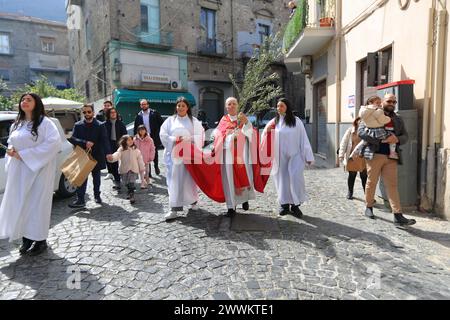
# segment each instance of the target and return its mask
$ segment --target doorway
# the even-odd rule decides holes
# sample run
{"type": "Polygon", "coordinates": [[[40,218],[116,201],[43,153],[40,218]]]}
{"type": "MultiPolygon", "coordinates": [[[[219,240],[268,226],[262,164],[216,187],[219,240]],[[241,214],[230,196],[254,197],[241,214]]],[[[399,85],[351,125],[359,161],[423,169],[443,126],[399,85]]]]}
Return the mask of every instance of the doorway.
{"type": "Polygon", "coordinates": [[[315,121],[314,132],[315,137],[313,146],[314,152],[325,157],[327,156],[328,146],[328,142],[327,125],[328,121],[327,114],[327,85],[325,80],[314,85],[314,117],[315,121]]]}

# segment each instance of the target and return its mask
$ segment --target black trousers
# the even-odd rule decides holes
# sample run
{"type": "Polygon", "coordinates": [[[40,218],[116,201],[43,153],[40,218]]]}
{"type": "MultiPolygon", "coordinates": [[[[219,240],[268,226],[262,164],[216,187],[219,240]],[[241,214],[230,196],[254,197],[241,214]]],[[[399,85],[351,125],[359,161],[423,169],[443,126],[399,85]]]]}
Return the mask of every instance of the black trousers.
{"type": "Polygon", "coordinates": [[[153,161],[154,163],[154,167],[156,171],[156,168],[158,168],[158,148],[156,148],[155,152],[155,156],[153,161]]]}
{"type": "MultiPolygon", "coordinates": [[[[100,196],[101,175],[101,171],[99,169],[95,168],[94,169],[91,173],[92,177],[93,177],[94,195],[95,197],[100,196]]],[[[76,189],[77,199],[83,201],[84,203],[85,199],[86,189],[87,189],[88,177],[82,186],[81,186],[76,189]]]]}
{"type": "MultiPolygon", "coordinates": [[[[120,182],[121,180],[120,175],[118,171],[119,165],[119,163],[117,162],[109,163],[111,162],[106,161],[108,173],[112,174],[116,182],[120,182]]],[[[110,145],[112,153],[116,152],[118,148],[117,141],[110,140],[110,145]]]]}
{"type": "MultiPolygon", "coordinates": [[[[353,193],[355,181],[357,176],[358,172],[351,172],[353,171],[349,172],[348,181],[348,191],[351,193],[353,193]]],[[[362,184],[363,189],[365,192],[365,188],[367,180],[367,170],[363,170],[365,171],[360,172],[360,176],[362,184]]]]}

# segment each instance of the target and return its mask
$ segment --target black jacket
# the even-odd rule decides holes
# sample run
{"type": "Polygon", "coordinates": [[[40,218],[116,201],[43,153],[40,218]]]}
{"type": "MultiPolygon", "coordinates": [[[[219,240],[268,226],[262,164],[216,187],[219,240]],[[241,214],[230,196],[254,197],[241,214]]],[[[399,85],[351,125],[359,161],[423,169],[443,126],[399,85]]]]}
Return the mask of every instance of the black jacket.
{"type": "Polygon", "coordinates": [[[101,122],[105,122],[106,120],[106,118],[104,110],[102,110],[104,109],[100,110],[97,114],[95,118],[99,121],[101,122]]]}
{"type": "Polygon", "coordinates": [[[110,143],[107,135],[106,128],[104,124],[95,119],[93,119],[92,127],[88,128],[84,119],[75,123],[73,130],[72,137],[68,139],[73,145],[77,145],[86,150],[86,142],[89,141],[93,142],[92,153],[93,158],[97,161],[97,165],[95,169],[100,170],[106,168],[106,155],[111,153],[110,143]]]}
{"type": "Polygon", "coordinates": [[[108,119],[105,123],[105,125],[107,133],[107,137],[108,139],[111,143],[111,151],[116,151],[118,146],[117,145],[117,144],[121,137],[128,134],[126,127],[121,120],[116,120],[115,124],[116,134],[116,140],[114,143],[111,139],[112,122],[108,119]]]}
{"type": "MultiPolygon", "coordinates": [[[[101,122],[105,122],[106,120],[106,115],[104,109],[103,109],[99,111],[96,116],[96,119],[101,122]]],[[[118,113],[118,120],[122,121],[122,119],[120,115],[118,113]]]]}
{"type": "MultiPolygon", "coordinates": [[[[164,121],[160,114],[160,113],[155,110],[151,109],[149,109],[150,113],[149,112],[150,122],[150,128],[151,130],[150,135],[154,142],[157,148],[162,146],[162,145],[159,134],[160,134],[160,128],[162,125],[164,121]]],[[[138,134],[137,133],[137,129],[139,126],[144,124],[143,119],[143,113],[142,111],[137,114],[137,115],[135,119],[134,126],[134,135],[138,134]]]]}
{"type": "MultiPolygon", "coordinates": [[[[382,140],[371,137],[366,130],[366,126],[363,121],[361,121],[358,130],[358,135],[360,138],[368,143],[368,146],[365,148],[364,155],[366,159],[371,159],[373,156],[373,154],[379,151],[380,145],[382,140]]],[[[395,112],[390,115],[392,119],[394,126],[394,133],[399,140],[399,142],[397,145],[397,151],[399,154],[399,163],[402,164],[401,157],[401,150],[398,146],[405,144],[408,140],[408,134],[405,127],[404,123],[400,116],[398,116],[395,112]]]]}

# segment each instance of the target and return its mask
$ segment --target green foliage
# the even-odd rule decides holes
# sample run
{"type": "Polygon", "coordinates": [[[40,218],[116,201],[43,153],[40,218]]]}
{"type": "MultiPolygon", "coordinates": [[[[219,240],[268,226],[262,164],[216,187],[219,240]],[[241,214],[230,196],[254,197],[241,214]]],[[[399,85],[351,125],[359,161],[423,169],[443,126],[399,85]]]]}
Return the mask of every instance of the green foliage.
{"type": "Polygon", "coordinates": [[[5,96],[4,93],[9,90],[8,89],[7,85],[0,77],[0,111],[12,110],[13,108],[13,102],[10,98],[5,96]]]}
{"type": "Polygon", "coordinates": [[[28,92],[35,93],[41,97],[41,98],[54,97],[70,100],[81,102],[83,102],[86,100],[84,96],[72,88],[68,89],[60,90],[53,86],[44,75],[38,80],[36,81],[34,85],[27,85],[13,94],[12,100],[18,102],[22,94],[28,92]]]}
{"type": "Polygon", "coordinates": [[[267,37],[264,42],[260,47],[259,54],[255,54],[249,61],[246,67],[242,84],[239,84],[235,78],[230,73],[230,78],[238,94],[239,100],[239,111],[251,114],[268,108],[272,100],[282,96],[283,95],[281,87],[279,85],[279,75],[271,70],[271,64],[278,61],[282,58],[281,45],[281,31],[276,34],[267,37]]]}
{"type": "Polygon", "coordinates": [[[283,53],[287,53],[300,34],[307,25],[308,13],[308,5],[307,0],[299,0],[297,7],[293,16],[287,24],[283,39],[283,53]]]}

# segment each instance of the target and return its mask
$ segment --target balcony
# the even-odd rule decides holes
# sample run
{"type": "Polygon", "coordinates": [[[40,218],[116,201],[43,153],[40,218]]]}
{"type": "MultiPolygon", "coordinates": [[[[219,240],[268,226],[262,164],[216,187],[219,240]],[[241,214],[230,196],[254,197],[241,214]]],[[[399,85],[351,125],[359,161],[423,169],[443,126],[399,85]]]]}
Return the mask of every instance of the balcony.
{"type": "Polygon", "coordinates": [[[154,47],[167,50],[171,49],[173,46],[173,33],[171,32],[157,31],[153,32],[139,32],[138,37],[138,42],[142,45],[147,46],[154,47]]]}
{"type": "Polygon", "coordinates": [[[228,54],[222,42],[216,39],[202,38],[198,38],[197,41],[197,54],[202,55],[220,57],[224,57],[228,54]]]}
{"type": "Polygon", "coordinates": [[[298,63],[298,59],[304,56],[313,55],[319,51],[323,47],[335,36],[335,29],[334,25],[335,15],[335,0],[320,1],[314,0],[300,0],[298,4],[297,8],[293,16],[289,22],[286,28],[283,40],[283,51],[285,54],[285,64],[298,63]],[[308,5],[311,4],[312,8],[308,5]]]}

